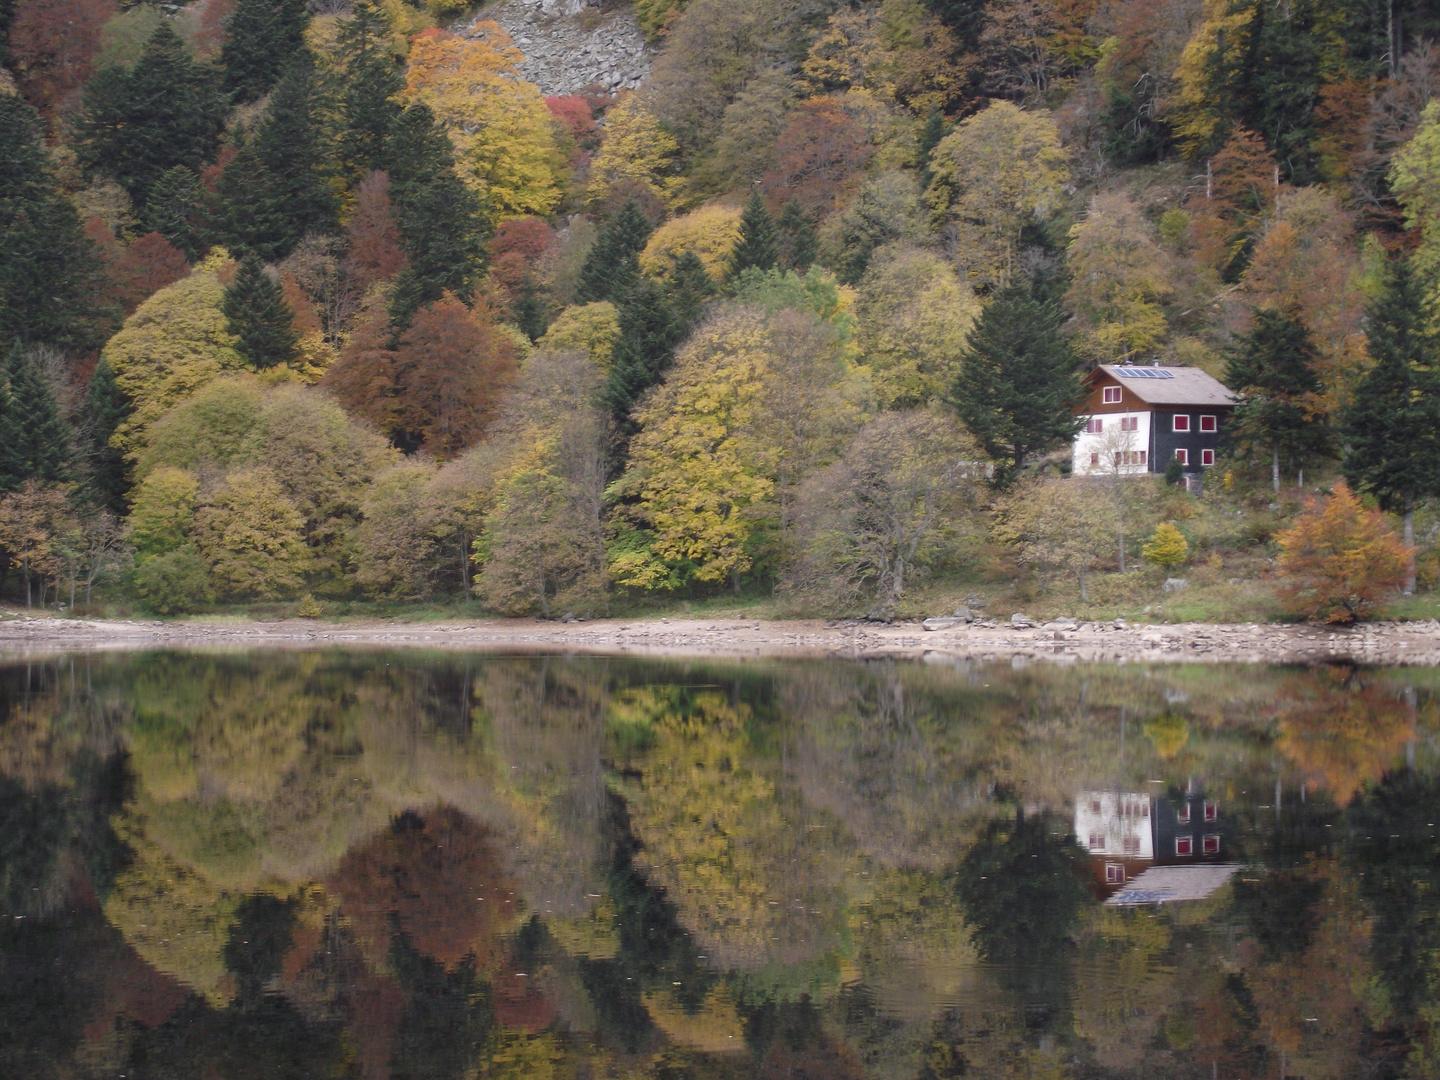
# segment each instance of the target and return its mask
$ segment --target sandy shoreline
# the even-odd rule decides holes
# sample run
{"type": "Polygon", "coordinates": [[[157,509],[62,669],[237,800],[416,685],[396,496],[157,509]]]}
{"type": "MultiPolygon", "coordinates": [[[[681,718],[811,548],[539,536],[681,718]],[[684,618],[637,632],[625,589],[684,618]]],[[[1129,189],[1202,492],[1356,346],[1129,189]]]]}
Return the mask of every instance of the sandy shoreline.
{"type": "Polygon", "coordinates": [[[72,652],[181,648],[417,648],[499,652],[570,652],[682,657],[812,657],[1001,660],[1022,659],[1057,662],[1190,662],[1305,663],[1331,661],[1428,666],[1440,664],[1440,621],[1379,623],[1356,627],[1185,624],[1137,625],[1118,629],[1111,622],[1020,628],[1007,622],[958,625],[928,632],[920,623],[881,624],[853,622],[686,619],[603,620],[568,623],[523,620],[461,621],[418,624],[379,620],[333,623],[311,620],[232,622],[161,622],[66,619],[14,613],[0,620],[0,656],[26,658],[72,652]]]}

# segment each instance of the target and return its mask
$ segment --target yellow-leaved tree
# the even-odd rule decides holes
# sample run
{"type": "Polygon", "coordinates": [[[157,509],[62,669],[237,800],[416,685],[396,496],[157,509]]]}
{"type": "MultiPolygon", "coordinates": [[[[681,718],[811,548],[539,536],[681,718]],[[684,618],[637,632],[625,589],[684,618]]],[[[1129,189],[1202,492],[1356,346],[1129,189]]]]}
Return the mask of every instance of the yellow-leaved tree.
{"type": "Polygon", "coordinates": [[[932,154],[932,182],[924,195],[937,222],[955,232],[957,261],[969,281],[996,285],[1009,279],[1022,227],[1030,220],[1044,221],[1058,208],[1070,172],[1056,125],[1046,112],[1027,112],[1007,101],[994,101],[987,109],[965,120],[938,144],[932,154]]]}
{"type": "MultiPolygon", "coordinates": [[[[1428,275],[1430,281],[1440,281],[1440,101],[1431,101],[1422,114],[1420,123],[1413,137],[1394,157],[1390,174],[1391,186],[1404,211],[1406,226],[1419,231],[1420,244],[1415,257],[1417,270],[1428,275]]],[[[1440,286],[1432,294],[1432,299],[1440,300],[1440,286]]]]}
{"type": "Polygon", "coordinates": [[[539,90],[518,73],[523,56],[498,24],[483,21],[472,28],[472,38],[461,38],[431,29],[416,36],[411,45],[406,86],[411,97],[426,104],[448,132],[455,150],[457,174],[486,199],[500,218],[550,214],[560,202],[565,164],[555,132],[555,123],[539,90]]]}
{"type": "Polygon", "coordinates": [[[676,173],[676,160],[679,150],[677,139],[662,127],[658,117],[642,94],[631,92],[606,113],[604,142],[591,165],[588,195],[593,200],[603,199],[613,184],[628,182],[642,186],[667,203],[674,199],[683,181],[676,173]]]}
{"type": "Polygon", "coordinates": [[[222,306],[225,291],[218,276],[230,259],[224,249],[217,249],[185,278],[150,296],[128,319],[103,350],[102,356],[115,374],[116,382],[131,401],[133,413],[118,426],[113,442],[128,453],[138,449],[146,429],[183,398],[227,370],[245,370],[247,366],[234,347],[236,339],[228,330],[222,306]]]}
{"type": "Polygon", "coordinates": [[[1078,351],[1095,362],[1113,362],[1158,349],[1169,329],[1163,305],[1173,295],[1171,258],[1159,243],[1152,226],[1124,194],[1105,193],[1094,196],[1085,219],[1070,229],[1069,264],[1073,280],[1065,298],[1067,308],[1081,318],[1083,327],[1075,339],[1078,351]]]}
{"type": "Polygon", "coordinates": [[[653,233],[640,257],[641,270],[653,276],[663,276],[669,271],[678,257],[686,251],[693,251],[713,279],[722,281],[728,269],[728,260],[740,236],[741,211],[737,207],[709,205],[665,223],[653,233]]]}
{"type": "Polygon", "coordinates": [[[614,348],[620,337],[619,317],[616,307],[607,300],[583,305],[573,305],[563,310],[550,326],[538,345],[543,349],[555,352],[570,350],[581,350],[602,370],[608,369],[612,363],[614,348]]]}

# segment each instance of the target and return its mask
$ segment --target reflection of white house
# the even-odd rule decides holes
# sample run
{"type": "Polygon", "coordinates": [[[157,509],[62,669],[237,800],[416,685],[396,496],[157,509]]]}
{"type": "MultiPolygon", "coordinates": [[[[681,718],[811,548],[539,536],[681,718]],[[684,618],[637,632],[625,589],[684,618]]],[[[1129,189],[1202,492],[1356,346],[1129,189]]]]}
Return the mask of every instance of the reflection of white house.
{"type": "Polygon", "coordinates": [[[1150,861],[1154,856],[1150,797],[1144,794],[1109,791],[1080,792],[1076,799],[1074,831],[1081,845],[1086,847],[1093,856],[1111,856],[1150,861]]]}

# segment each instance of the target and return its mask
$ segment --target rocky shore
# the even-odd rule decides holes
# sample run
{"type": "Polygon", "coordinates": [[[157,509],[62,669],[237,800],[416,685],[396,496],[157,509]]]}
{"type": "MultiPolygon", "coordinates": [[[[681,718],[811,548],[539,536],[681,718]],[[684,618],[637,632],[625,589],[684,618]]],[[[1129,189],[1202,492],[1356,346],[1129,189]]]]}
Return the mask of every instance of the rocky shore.
{"type": "Polygon", "coordinates": [[[527,620],[427,623],[406,623],[376,620],[336,623],[311,620],[202,622],[107,621],[46,617],[11,612],[0,618],[0,655],[20,658],[78,651],[174,648],[431,648],[495,652],[574,652],[687,657],[821,657],[914,659],[942,663],[956,661],[1086,663],[1307,663],[1330,662],[1428,666],[1440,664],[1440,621],[1375,623],[1352,628],[1258,625],[1075,623],[1064,621],[1040,625],[983,620],[971,623],[953,619],[943,628],[927,630],[920,623],[765,621],[705,618],[544,622],[527,620]]]}

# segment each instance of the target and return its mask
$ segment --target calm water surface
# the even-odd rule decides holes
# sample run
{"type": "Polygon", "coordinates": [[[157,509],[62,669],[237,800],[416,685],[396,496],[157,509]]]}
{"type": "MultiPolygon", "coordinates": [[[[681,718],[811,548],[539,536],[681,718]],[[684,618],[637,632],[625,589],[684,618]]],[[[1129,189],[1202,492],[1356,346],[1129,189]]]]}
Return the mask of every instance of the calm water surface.
{"type": "Polygon", "coordinates": [[[90,656],[0,666],[0,1078],[31,1078],[742,1078],[1433,1077],[1440,1068],[1440,674],[1347,669],[940,666],[833,662],[663,663],[626,659],[315,652],[90,656]]]}

